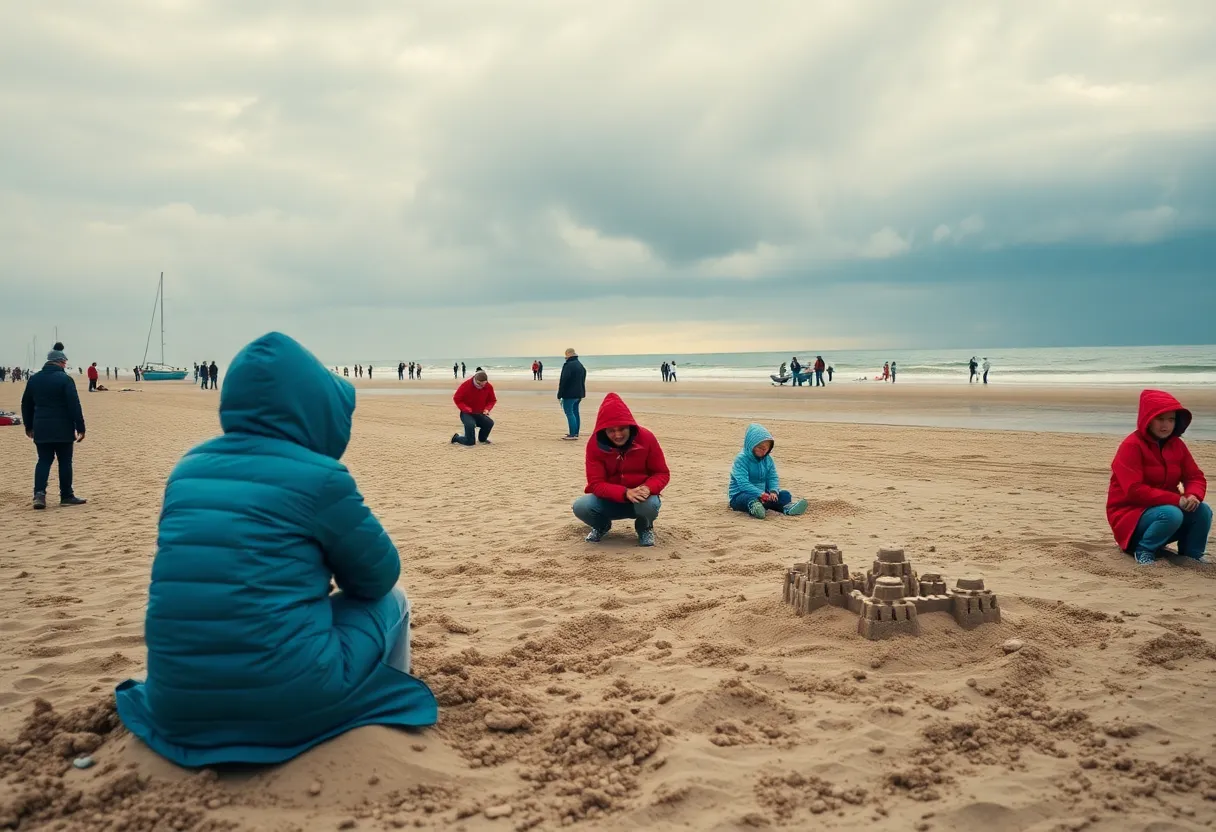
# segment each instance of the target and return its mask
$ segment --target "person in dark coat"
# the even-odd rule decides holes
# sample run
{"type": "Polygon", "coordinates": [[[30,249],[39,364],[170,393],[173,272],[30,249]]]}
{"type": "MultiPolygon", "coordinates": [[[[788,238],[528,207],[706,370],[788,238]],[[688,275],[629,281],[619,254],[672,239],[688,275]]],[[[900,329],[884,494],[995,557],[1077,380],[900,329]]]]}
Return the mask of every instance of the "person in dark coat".
{"type": "Polygon", "coordinates": [[[580,401],[586,397],[586,371],[574,349],[570,348],[565,351],[565,362],[561,371],[557,393],[568,422],[568,433],[562,438],[569,441],[578,440],[581,426],[579,410],[580,401]]]}
{"type": "Polygon", "coordinates": [[[21,408],[26,434],[36,444],[38,459],[35,470],[33,504],[34,509],[46,509],[46,493],[51,465],[57,458],[60,490],[60,504],[65,506],[82,505],[87,501],[74,495],[72,462],[74,443],[84,442],[86,427],[76,385],[66,372],[67,359],[62,343],[56,342],[42,370],[31,377],[22,397],[21,408]]]}
{"type": "Polygon", "coordinates": [[[208,370],[208,374],[210,382],[210,386],[212,390],[217,389],[217,384],[219,369],[214,359],[210,364],[208,370]]]}

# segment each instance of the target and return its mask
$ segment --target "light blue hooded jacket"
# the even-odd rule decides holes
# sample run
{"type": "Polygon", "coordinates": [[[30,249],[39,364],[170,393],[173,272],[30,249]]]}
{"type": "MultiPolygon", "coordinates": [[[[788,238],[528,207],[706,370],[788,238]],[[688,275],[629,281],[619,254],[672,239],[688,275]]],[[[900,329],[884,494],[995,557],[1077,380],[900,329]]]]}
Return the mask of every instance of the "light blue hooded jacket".
{"type": "Polygon", "coordinates": [[[185,453],[166,482],[146,617],[147,682],[126,681],[116,689],[118,713],[128,729],[163,756],[183,766],[282,762],[325,740],[362,724],[423,726],[437,722],[437,703],[425,683],[382,662],[389,652],[386,629],[400,621],[402,601],[392,593],[401,572],[397,550],[339,461],[349,441],[355,401],[354,387],[330,373],[300,343],[274,332],[247,345],[232,363],[220,397],[222,434],[185,453]],[[331,576],[343,593],[330,596],[331,576]]]}
{"type": "Polygon", "coordinates": [[[743,449],[737,456],[733,464],[728,492],[728,500],[733,500],[740,495],[745,495],[750,499],[758,499],[762,494],[777,491],[779,487],[779,480],[775,463],[772,458],[772,450],[759,460],[754,456],[753,449],[763,441],[773,441],[773,435],[760,425],[753,423],[747,427],[744,438],[743,449]]]}

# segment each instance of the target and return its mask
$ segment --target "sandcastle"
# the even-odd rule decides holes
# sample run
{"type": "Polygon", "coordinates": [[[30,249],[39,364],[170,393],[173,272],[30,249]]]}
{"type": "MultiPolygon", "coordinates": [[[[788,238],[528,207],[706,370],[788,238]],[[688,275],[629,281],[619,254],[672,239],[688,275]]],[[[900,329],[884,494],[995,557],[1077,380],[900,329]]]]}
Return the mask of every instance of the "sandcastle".
{"type": "Polygon", "coordinates": [[[785,574],[783,601],[792,604],[797,615],[804,615],[828,605],[846,608],[859,615],[858,634],[875,640],[901,633],[920,634],[918,615],[931,612],[948,612],[965,629],[1000,621],[1000,611],[996,595],[985,589],[982,577],[960,577],[952,590],[939,573],[928,573],[918,576],[901,548],[880,547],[872,567],[864,574],[852,575],[838,547],[830,542],[814,545],[810,561],[793,565],[785,574]]]}

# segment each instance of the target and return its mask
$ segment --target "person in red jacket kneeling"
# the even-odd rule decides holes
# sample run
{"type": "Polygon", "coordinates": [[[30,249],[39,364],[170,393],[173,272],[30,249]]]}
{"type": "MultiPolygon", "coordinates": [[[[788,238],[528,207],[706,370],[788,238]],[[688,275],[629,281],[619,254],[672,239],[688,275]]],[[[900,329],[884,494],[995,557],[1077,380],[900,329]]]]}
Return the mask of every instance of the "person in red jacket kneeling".
{"type": "Polygon", "coordinates": [[[1106,515],[1119,546],[1134,555],[1138,564],[1153,564],[1168,543],[1179,542],[1179,554],[1203,563],[1210,563],[1205,553],[1213,517],[1211,508],[1203,501],[1206,495],[1206,480],[1181,436],[1192,421],[1192,414],[1171,395],[1162,391],[1145,390],[1141,393],[1136,430],[1122,442],[1113,460],[1106,515]]]}
{"type": "Polygon", "coordinates": [[[577,518],[591,527],[586,542],[597,543],[608,533],[614,520],[633,519],[640,546],[655,546],[653,525],[661,506],[660,494],[670,481],[670,474],[662,449],[653,433],[638,425],[629,409],[616,393],[609,393],[600,406],[593,435],[586,446],[585,462],[587,483],[584,496],[574,501],[573,512],[577,518]]]}
{"type": "Polygon", "coordinates": [[[483,444],[490,444],[489,435],[495,423],[489,415],[496,403],[496,396],[485,371],[477,371],[474,376],[460,385],[452,398],[460,411],[460,418],[464,428],[464,435],[454,434],[451,439],[451,443],[472,446],[479,442],[483,444]],[[475,440],[475,431],[478,432],[475,440]]]}

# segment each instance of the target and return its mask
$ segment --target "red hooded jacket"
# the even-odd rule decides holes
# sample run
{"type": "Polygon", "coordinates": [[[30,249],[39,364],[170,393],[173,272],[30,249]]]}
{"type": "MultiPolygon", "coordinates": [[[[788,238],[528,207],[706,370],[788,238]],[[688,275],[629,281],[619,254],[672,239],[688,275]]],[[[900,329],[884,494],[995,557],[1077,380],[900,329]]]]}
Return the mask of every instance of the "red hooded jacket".
{"type": "Polygon", "coordinates": [[[99,372],[95,366],[91,366],[87,368],[86,375],[89,380],[97,380],[99,376],[99,372]]]}
{"type": "Polygon", "coordinates": [[[455,403],[460,411],[466,413],[478,414],[491,411],[496,404],[496,397],[492,385],[488,380],[480,390],[475,386],[474,378],[470,378],[459,386],[453,397],[455,403]]]}
{"type": "Polygon", "coordinates": [[[1117,542],[1122,549],[1127,550],[1143,512],[1148,508],[1167,505],[1178,506],[1183,493],[1203,500],[1206,495],[1206,480],[1181,436],[1192,421],[1192,414],[1171,395],[1162,391],[1145,390],[1141,393],[1136,431],[1123,440],[1112,462],[1112,475],[1108,492],[1107,517],[1117,542]],[[1175,430],[1162,444],[1148,434],[1148,425],[1155,417],[1173,410],[1177,415],[1175,430]]]}
{"type": "Polygon", "coordinates": [[[627,503],[626,490],[644,485],[648,487],[652,495],[659,495],[670,481],[670,473],[662,450],[657,439],[652,432],[638,425],[629,409],[616,393],[608,393],[599,409],[593,434],[586,446],[585,462],[587,483],[585,492],[606,500],[627,503]],[[632,430],[632,439],[622,448],[615,447],[603,432],[606,428],[628,425],[632,430]]]}

